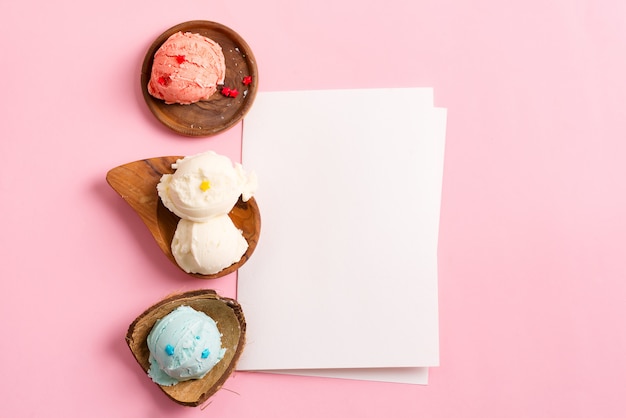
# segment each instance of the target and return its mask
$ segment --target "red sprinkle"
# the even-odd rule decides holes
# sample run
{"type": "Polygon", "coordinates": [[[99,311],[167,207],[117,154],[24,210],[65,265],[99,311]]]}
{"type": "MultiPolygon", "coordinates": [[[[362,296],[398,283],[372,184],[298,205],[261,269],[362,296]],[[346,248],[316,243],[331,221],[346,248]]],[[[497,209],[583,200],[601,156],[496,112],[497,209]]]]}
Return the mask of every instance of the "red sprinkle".
{"type": "Polygon", "coordinates": [[[234,88],[224,87],[221,90],[221,94],[226,97],[230,97],[234,98],[238,96],[239,93],[237,89],[234,88]]]}
{"type": "Polygon", "coordinates": [[[251,84],[252,80],[252,77],[250,76],[245,76],[242,81],[243,84],[247,86],[247,85],[251,84]]]}
{"type": "Polygon", "coordinates": [[[185,62],[186,60],[184,55],[178,55],[177,57],[176,55],[176,60],[178,64],[181,64],[185,62]]]}

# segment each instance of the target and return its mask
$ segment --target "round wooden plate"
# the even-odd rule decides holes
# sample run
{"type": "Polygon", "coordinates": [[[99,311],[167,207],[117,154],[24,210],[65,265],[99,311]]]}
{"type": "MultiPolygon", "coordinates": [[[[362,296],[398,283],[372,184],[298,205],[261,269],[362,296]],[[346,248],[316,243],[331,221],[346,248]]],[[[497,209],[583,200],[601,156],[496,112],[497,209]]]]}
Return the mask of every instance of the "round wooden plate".
{"type": "Polygon", "coordinates": [[[231,29],[219,23],[209,21],[197,20],[182,23],[172,27],[159,36],[150,47],[145,56],[141,73],[141,86],[144,98],[150,110],[164,125],[180,134],[193,137],[211,136],[226,130],[238,123],[250,109],[256,95],[258,80],[258,72],[255,58],[250,48],[243,38],[231,29]],[[196,33],[214,40],[221,46],[225,58],[226,70],[224,86],[237,89],[240,94],[236,97],[225,97],[218,91],[207,100],[188,105],[172,104],[167,104],[162,100],[155,98],[148,93],[147,86],[150,78],[154,56],[159,47],[172,35],[180,31],[196,33]],[[252,82],[246,86],[242,81],[245,76],[251,76],[252,82]]]}

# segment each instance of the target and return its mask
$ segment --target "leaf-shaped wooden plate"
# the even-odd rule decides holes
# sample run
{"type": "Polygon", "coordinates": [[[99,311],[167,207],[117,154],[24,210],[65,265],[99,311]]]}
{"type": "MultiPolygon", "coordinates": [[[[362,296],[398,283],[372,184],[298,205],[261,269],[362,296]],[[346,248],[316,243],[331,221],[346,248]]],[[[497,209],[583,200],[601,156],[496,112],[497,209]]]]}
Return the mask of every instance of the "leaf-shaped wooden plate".
{"type": "Polygon", "coordinates": [[[232,373],[243,350],[245,343],[246,322],[241,306],[233,299],[222,297],[212,290],[197,290],[170,296],[149,308],[133,321],[128,330],[126,337],[126,341],[133,355],[146,374],[150,368],[149,359],[150,354],[147,344],[147,337],[158,319],[162,318],[180,306],[185,305],[205,313],[216,321],[218,328],[222,335],[222,347],[226,349],[224,357],[201,379],[185,381],[172,386],[164,386],[158,385],[165,394],[177,403],[187,406],[197,406],[203,403],[211,396],[217,392],[232,373]]]}
{"type": "Polygon", "coordinates": [[[156,39],[146,53],[141,72],[141,86],[144,98],[149,109],[161,123],[178,133],[188,136],[197,137],[214,135],[230,128],[240,121],[250,109],[256,96],[258,81],[258,72],[255,58],[249,46],[241,36],[231,29],[219,23],[199,20],[180,23],[167,30],[156,39]],[[180,31],[196,33],[214,40],[221,46],[225,58],[226,70],[224,86],[237,89],[240,93],[237,97],[226,97],[217,92],[207,100],[188,105],[172,104],[167,104],[162,100],[156,99],[148,93],[147,86],[151,74],[154,55],[158,49],[170,36],[180,31]],[[250,76],[252,81],[247,86],[242,83],[245,76],[250,76]]]}
{"type": "MultiPolygon", "coordinates": [[[[157,186],[163,174],[170,174],[174,171],[170,166],[182,156],[165,156],[141,160],[125,164],[111,169],[106,176],[107,182],[137,213],[148,228],[160,248],[173,263],[180,268],[171,252],[171,245],[177,225],[180,219],[165,207],[158,196],[157,186]]],[[[211,275],[189,274],[195,277],[206,279],[218,278],[235,271],[246,262],[255,250],[260,234],[261,221],[259,209],[254,198],[250,198],[247,202],[242,202],[241,197],[229,214],[235,226],[243,232],[243,236],[248,243],[248,248],[240,260],[219,272],[211,275]]]]}

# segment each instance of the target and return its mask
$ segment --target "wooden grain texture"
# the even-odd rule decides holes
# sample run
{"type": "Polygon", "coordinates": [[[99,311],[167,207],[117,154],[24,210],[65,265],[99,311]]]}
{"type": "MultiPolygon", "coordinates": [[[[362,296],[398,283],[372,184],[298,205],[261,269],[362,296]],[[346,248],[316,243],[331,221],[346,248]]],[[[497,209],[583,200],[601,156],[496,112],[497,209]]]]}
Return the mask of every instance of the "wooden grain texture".
{"type": "Polygon", "coordinates": [[[126,342],[139,365],[147,373],[150,367],[149,360],[149,350],[147,344],[147,337],[158,319],[162,318],[180,306],[185,305],[205,313],[216,321],[218,328],[222,335],[222,345],[226,350],[223,359],[201,379],[185,381],[172,386],[164,386],[158,385],[167,396],[179,404],[187,406],[197,406],[203,403],[211,396],[217,392],[232,373],[244,349],[246,325],[245,317],[240,305],[233,299],[222,297],[212,290],[197,290],[169,296],[146,310],[133,321],[129,327],[126,337],[126,342]]]}
{"type": "Polygon", "coordinates": [[[141,86],[144,98],[149,109],[161,123],[180,134],[187,136],[197,137],[214,135],[230,128],[239,122],[250,109],[255,99],[258,83],[258,71],[255,58],[249,46],[243,38],[230,28],[215,22],[196,20],[179,24],[167,30],[155,40],[146,53],[141,71],[141,86]],[[237,89],[240,93],[236,98],[223,96],[219,91],[215,93],[207,100],[187,105],[173,104],[167,104],[162,100],[155,98],[148,93],[147,87],[151,74],[154,55],[160,46],[173,34],[180,31],[196,33],[214,40],[222,47],[226,65],[226,70],[224,86],[237,89]],[[252,83],[246,87],[242,82],[244,76],[252,76],[252,83]]]}
{"type": "MultiPolygon", "coordinates": [[[[179,218],[165,207],[158,196],[157,185],[163,174],[170,174],[174,171],[170,166],[182,156],[165,156],[141,160],[125,164],[111,169],[106,176],[107,183],[128,203],[144,222],[161,250],[174,264],[180,268],[171,251],[171,245],[179,218]]],[[[217,273],[210,275],[187,273],[191,276],[206,279],[218,278],[235,271],[248,260],[256,248],[260,235],[261,221],[259,209],[254,197],[243,203],[241,197],[228,215],[237,228],[241,230],[248,244],[247,250],[239,261],[217,273]]]]}

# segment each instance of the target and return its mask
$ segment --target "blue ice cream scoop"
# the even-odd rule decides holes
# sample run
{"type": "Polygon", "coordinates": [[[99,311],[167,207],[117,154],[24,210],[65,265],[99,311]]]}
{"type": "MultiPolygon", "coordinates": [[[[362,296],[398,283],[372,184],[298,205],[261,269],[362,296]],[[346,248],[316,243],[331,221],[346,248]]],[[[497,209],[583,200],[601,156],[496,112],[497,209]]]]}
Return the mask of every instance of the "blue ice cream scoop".
{"type": "Polygon", "coordinates": [[[147,343],[150,353],[149,359],[150,367],[148,373],[154,382],[163,386],[170,386],[182,381],[203,378],[224,356],[225,350],[221,345],[221,334],[214,320],[204,313],[183,305],[157,321],[148,336],[147,343]]]}

